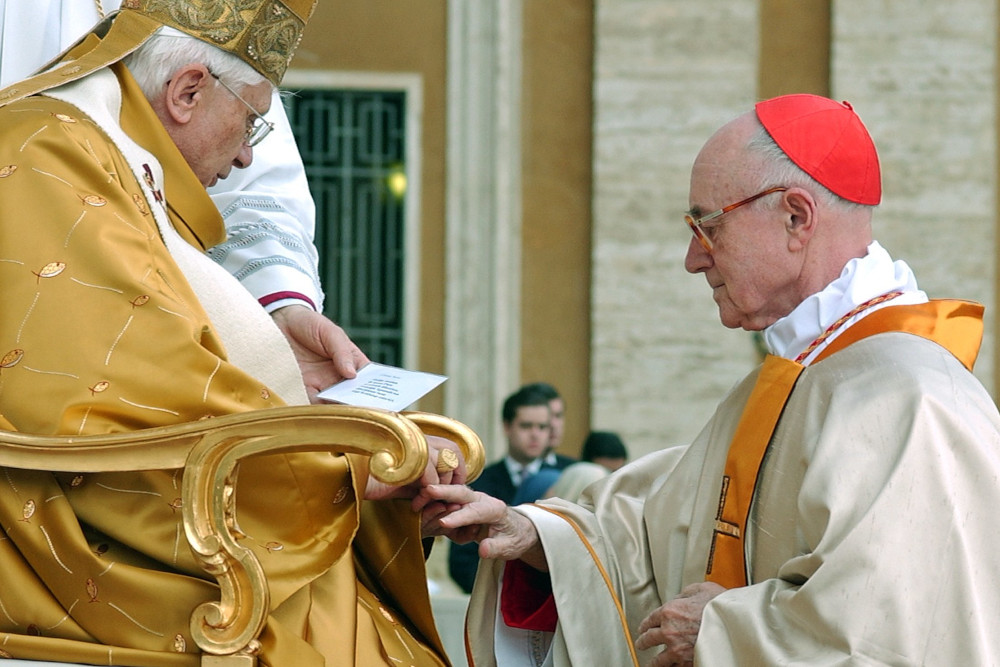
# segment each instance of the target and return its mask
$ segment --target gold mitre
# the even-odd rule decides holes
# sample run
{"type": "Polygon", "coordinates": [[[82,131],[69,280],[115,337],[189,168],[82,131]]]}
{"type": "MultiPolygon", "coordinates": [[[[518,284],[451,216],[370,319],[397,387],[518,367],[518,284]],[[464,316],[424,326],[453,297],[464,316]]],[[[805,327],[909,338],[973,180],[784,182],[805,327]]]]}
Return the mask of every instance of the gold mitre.
{"type": "Polygon", "coordinates": [[[52,60],[39,74],[0,90],[0,107],[33,94],[69,83],[120,60],[137,49],[162,27],[169,26],[238,56],[275,85],[279,84],[298,45],[305,25],[319,0],[124,0],[119,10],[97,25],[77,43],[52,60]]]}
{"type": "Polygon", "coordinates": [[[121,7],[122,11],[137,11],[162,24],[175,28],[238,56],[277,86],[280,82],[301,39],[303,30],[315,7],[317,0],[179,0],[123,0],[121,7]]]}

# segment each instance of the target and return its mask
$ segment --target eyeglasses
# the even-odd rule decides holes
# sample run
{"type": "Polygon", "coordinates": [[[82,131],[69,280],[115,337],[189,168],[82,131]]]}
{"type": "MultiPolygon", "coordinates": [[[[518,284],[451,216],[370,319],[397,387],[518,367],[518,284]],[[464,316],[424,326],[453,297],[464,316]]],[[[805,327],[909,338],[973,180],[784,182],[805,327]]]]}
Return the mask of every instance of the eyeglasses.
{"type": "Polygon", "coordinates": [[[274,124],[268,121],[255,109],[238,94],[218,76],[211,72],[209,72],[221,85],[252,112],[254,116],[253,120],[248,120],[248,124],[245,136],[244,141],[248,147],[253,147],[259,144],[274,128],[274,124]]]}
{"type": "Polygon", "coordinates": [[[685,221],[706,252],[711,253],[713,249],[713,242],[702,226],[705,222],[712,220],[719,217],[740,207],[753,202],[767,195],[787,190],[787,187],[772,187],[743,200],[702,216],[696,219],[689,214],[684,215],[685,221]]]}

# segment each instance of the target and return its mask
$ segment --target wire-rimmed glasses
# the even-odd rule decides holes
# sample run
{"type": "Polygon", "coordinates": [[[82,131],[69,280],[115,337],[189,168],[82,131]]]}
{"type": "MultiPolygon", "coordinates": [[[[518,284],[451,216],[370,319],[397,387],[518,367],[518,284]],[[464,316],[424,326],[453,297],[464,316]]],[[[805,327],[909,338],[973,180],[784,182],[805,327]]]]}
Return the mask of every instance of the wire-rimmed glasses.
{"type": "Polygon", "coordinates": [[[248,125],[244,141],[248,147],[253,147],[259,144],[274,128],[274,124],[266,119],[251,105],[238,94],[218,76],[210,71],[211,76],[217,80],[221,85],[237,99],[241,102],[254,114],[254,118],[248,125]]]}

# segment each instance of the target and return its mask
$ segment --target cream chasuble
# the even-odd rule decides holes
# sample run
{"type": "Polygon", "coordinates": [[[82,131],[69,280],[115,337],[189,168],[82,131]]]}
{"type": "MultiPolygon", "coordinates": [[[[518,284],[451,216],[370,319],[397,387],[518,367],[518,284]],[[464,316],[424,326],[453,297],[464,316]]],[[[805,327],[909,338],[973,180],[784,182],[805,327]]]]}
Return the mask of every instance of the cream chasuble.
{"type": "MultiPolygon", "coordinates": [[[[1000,664],[1000,638],[990,624],[1000,606],[998,587],[982,585],[1000,577],[1000,536],[992,524],[993,509],[1000,501],[1000,418],[991,398],[958,358],[921,335],[894,332],[840,341],[841,349],[803,369],[778,421],[762,466],[745,535],[749,585],[726,591],[706,607],[696,648],[696,665],[721,666],[792,664],[977,665],[1000,664]]],[[[661,649],[635,653],[632,645],[639,622],[688,584],[703,581],[717,525],[719,490],[729,446],[759,375],[755,370],[730,393],[692,445],[671,448],[643,457],[589,488],[579,506],[557,500],[517,508],[535,523],[549,563],[559,622],[554,634],[506,628],[498,612],[498,587],[504,567],[500,561],[482,562],[467,621],[474,665],[647,664],[661,649]]],[[[976,320],[978,306],[957,303],[953,313],[976,320]]],[[[892,317],[889,306],[863,319],[892,317]]],[[[976,352],[978,335],[958,347],[976,352]]]]}
{"type": "MultiPolygon", "coordinates": [[[[774,430],[799,375],[804,368],[800,363],[769,354],[761,366],[757,381],[745,407],[728,452],[715,527],[706,570],[706,579],[729,588],[746,586],[749,574],[746,567],[744,537],[761,465],[774,430]]],[[[949,351],[970,371],[975,363],[982,336],[982,305],[962,301],[940,301],[886,308],[872,314],[840,334],[833,343],[823,346],[829,334],[838,331],[840,323],[873,306],[899,296],[900,292],[891,292],[865,302],[841,317],[798,356],[804,360],[823,345],[815,360],[819,361],[857,341],[872,335],[889,332],[902,332],[920,336],[937,343],[949,351]]]]}
{"type": "MultiPolygon", "coordinates": [[[[223,233],[217,212],[174,150],[126,72],[115,66],[124,87],[124,101],[114,74],[106,69],[53,93],[64,99],[36,96],[0,108],[0,300],[0,413],[18,430],[33,433],[86,434],[140,429],[283,404],[281,395],[297,398],[294,367],[274,339],[232,336],[260,331],[239,289],[188,243],[211,244],[223,233]],[[167,201],[185,244],[167,222],[162,201],[167,201]],[[124,129],[133,129],[135,142],[116,126],[121,103],[124,129]]],[[[177,471],[79,476],[40,474],[4,469],[0,484],[0,656],[142,667],[198,664],[187,628],[192,608],[216,593],[188,552],[176,504],[181,481],[177,471]]],[[[268,575],[273,611],[262,636],[264,665],[442,664],[426,588],[418,519],[404,502],[359,503],[367,478],[366,466],[352,457],[301,454],[249,460],[241,467],[236,508],[241,527],[268,575]]]]}

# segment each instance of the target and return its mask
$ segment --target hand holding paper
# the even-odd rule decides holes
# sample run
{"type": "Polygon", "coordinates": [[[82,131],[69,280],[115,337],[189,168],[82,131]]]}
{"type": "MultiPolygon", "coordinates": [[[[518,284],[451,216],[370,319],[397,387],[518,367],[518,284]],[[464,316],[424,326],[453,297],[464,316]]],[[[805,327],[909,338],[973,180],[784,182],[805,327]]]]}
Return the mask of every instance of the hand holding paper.
{"type": "Polygon", "coordinates": [[[405,409],[445,381],[448,377],[419,371],[414,371],[372,362],[363,367],[354,378],[340,382],[320,392],[317,396],[322,400],[361,407],[378,408],[397,412],[405,409]]]}

